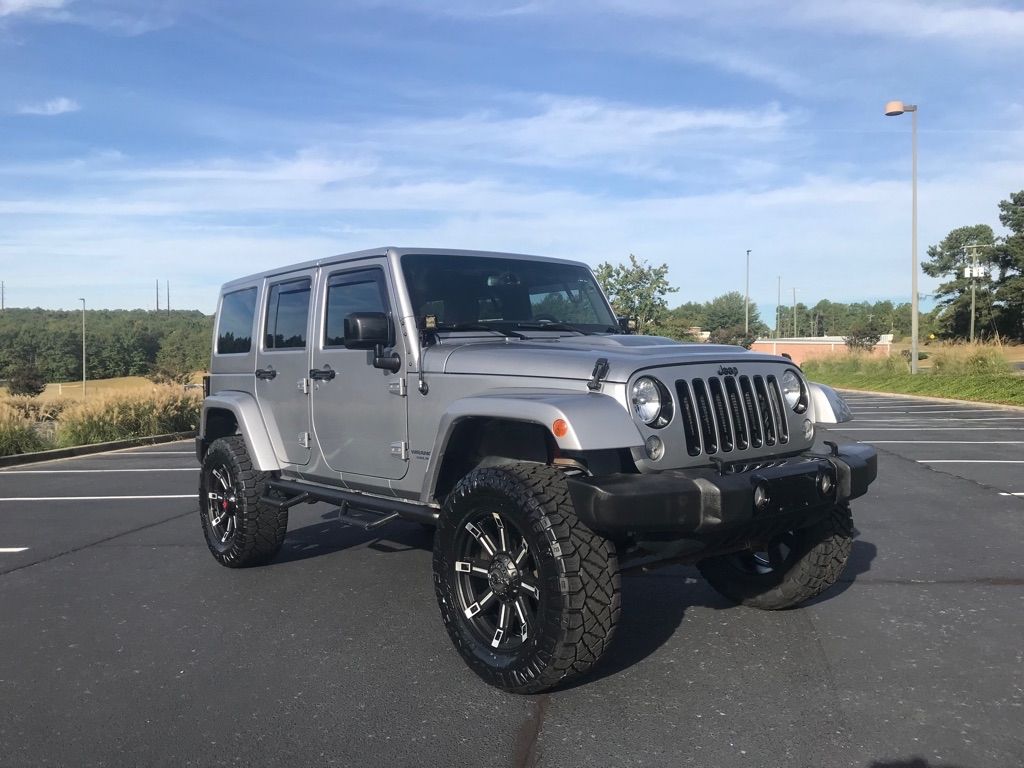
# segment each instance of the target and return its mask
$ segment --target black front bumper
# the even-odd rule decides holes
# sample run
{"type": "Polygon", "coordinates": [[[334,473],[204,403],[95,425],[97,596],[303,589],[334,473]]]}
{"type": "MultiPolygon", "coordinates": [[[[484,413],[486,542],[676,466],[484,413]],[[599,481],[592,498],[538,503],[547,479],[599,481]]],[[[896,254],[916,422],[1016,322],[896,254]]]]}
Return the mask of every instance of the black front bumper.
{"type": "Polygon", "coordinates": [[[606,535],[645,538],[681,537],[708,541],[739,536],[743,538],[744,531],[765,530],[782,525],[793,528],[817,518],[835,505],[863,495],[877,475],[877,453],[871,446],[856,444],[837,447],[830,455],[807,454],[771,462],[723,464],[719,467],[672,470],[648,474],[621,474],[598,477],[569,477],[569,489],[578,517],[592,529],[606,535]],[[755,505],[755,490],[769,498],[759,507],[755,505]],[[831,479],[832,489],[823,493],[823,474],[831,479]]]}

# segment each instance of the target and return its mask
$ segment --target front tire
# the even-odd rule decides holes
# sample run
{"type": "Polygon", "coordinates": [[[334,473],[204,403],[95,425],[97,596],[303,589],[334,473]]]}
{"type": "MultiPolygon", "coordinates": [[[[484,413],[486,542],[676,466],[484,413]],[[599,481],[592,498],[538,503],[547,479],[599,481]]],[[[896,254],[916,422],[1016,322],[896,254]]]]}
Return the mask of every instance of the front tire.
{"type": "Polygon", "coordinates": [[[620,582],[615,545],[587,528],[575,515],[563,474],[544,465],[521,463],[473,470],[451,491],[440,517],[434,545],[434,576],[436,593],[443,620],[452,641],[470,668],[488,683],[511,693],[537,693],[591,669],[612,641],[620,610],[620,582]]]}
{"type": "Polygon", "coordinates": [[[215,559],[225,566],[235,568],[266,564],[280,551],[287,530],[288,511],[277,509],[261,500],[269,474],[256,470],[241,435],[216,439],[211,445],[202,464],[199,493],[200,499],[200,517],[207,544],[215,559]]]}
{"type": "Polygon", "coordinates": [[[751,550],[709,558],[696,564],[702,575],[716,591],[735,603],[766,610],[778,610],[793,607],[825,591],[837,581],[845,568],[852,547],[853,533],[852,515],[846,503],[832,508],[826,517],[808,527],[786,532],[775,538],[762,550],[751,550]]]}

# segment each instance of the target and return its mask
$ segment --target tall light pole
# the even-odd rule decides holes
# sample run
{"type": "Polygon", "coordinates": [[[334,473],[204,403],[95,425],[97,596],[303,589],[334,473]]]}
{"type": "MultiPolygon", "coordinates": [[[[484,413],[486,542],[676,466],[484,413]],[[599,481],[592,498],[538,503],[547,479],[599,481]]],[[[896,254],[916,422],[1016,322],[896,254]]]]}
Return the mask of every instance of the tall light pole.
{"type": "Polygon", "coordinates": [[[746,249],[746,273],[745,296],[745,335],[749,336],[749,284],[750,262],[750,257],[751,249],[746,249]]]}
{"type": "Polygon", "coordinates": [[[84,298],[78,298],[82,303],[82,373],[83,395],[83,401],[86,397],[86,382],[87,378],[86,373],[86,323],[85,312],[86,306],[84,298]]]}
{"type": "Polygon", "coordinates": [[[917,105],[906,104],[899,100],[887,102],[884,109],[885,116],[897,116],[909,111],[912,115],[912,289],[911,374],[918,374],[918,346],[919,324],[918,294],[917,232],[917,105]]]}

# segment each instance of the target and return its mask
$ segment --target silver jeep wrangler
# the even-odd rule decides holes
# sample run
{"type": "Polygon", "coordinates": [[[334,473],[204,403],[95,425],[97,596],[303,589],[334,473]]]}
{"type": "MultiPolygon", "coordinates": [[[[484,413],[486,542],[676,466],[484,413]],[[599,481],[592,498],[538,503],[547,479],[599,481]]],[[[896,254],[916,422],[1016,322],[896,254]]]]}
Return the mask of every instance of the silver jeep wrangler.
{"type": "Polygon", "coordinates": [[[789,360],[729,346],[679,343],[666,338],[630,335],[625,321],[616,317],[587,265],[567,260],[459,250],[382,248],[337,256],[235,280],[222,287],[197,453],[201,462],[200,517],[210,552],[224,566],[240,567],[269,562],[283,545],[289,509],[299,503],[331,502],[344,523],[372,530],[397,518],[435,526],[433,577],[443,622],[466,663],[487,682],[508,691],[533,694],[592,668],[611,643],[620,612],[620,569],[655,562],[692,562],[714,588],[732,601],[765,609],[793,607],[836,583],[850,554],[853,525],[848,501],[864,494],[876,475],[876,453],[869,446],[826,443],[814,450],[815,423],[846,421],[850,411],[831,389],[810,383],[789,360]]]}

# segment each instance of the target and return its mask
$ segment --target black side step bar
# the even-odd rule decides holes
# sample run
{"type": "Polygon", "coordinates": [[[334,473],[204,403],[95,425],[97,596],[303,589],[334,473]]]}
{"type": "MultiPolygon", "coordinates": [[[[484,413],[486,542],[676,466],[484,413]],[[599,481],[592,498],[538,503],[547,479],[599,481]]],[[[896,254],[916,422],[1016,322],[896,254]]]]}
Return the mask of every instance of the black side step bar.
{"type": "Polygon", "coordinates": [[[436,525],[437,512],[434,508],[397,499],[374,496],[338,489],[327,488],[289,480],[276,479],[268,481],[267,488],[285,495],[286,499],[275,499],[264,495],[260,500],[281,509],[287,509],[300,503],[324,501],[339,506],[341,521],[368,530],[375,529],[397,518],[428,525],[436,525]],[[354,512],[366,513],[364,517],[352,514],[354,512]]]}

